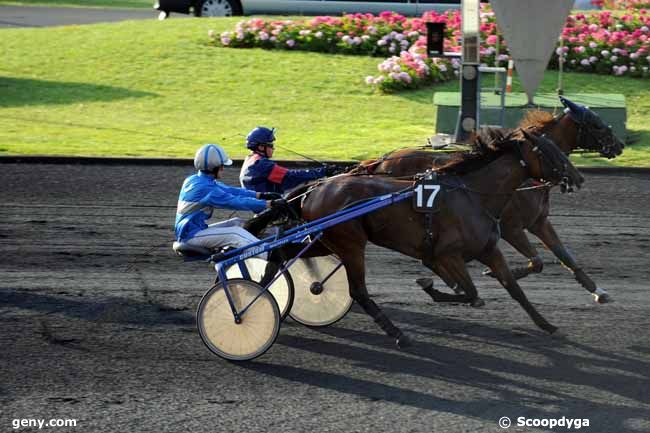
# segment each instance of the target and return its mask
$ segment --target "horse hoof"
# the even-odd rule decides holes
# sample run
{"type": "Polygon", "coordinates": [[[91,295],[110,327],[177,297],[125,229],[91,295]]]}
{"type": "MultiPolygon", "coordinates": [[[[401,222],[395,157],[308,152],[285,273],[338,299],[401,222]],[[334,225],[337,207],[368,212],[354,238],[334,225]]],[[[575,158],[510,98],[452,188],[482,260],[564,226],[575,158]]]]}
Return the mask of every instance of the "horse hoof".
{"type": "Polygon", "coordinates": [[[497,278],[494,275],[493,271],[490,269],[488,268],[484,270],[483,273],[484,276],[488,276],[493,278],[497,278]]]}
{"type": "Polygon", "coordinates": [[[599,295],[595,293],[591,295],[594,297],[594,301],[597,303],[602,304],[614,302],[612,298],[609,294],[605,293],[599,295]]]}
{"type": "Polygon", "coordinates": [[[432,288],[433,286],[433,279],[431,278],[418,278],[417,280],[416,278],[416,282],[421,288],[425,289],[432,288]]]}
{"type": "Polygon", "coordinates": [[[480,298],[477,298],[473,300],[470,305],[475,308],[479,308],[484,306],[485,305],[485,301],[484,300],[480,298]]]}
{"type": "Polygon", "coordinates": [[[411,339],[407,336],[403,334],[396,338],[396,345],[401,349],[408,347],[409,347],[413,344],[412,343],[411,339]]]}
{"type": "Polygon", "coordinates": [[[556,339],[563,339],[567,337],[567,335],[564,331],[560,330],[557,328],[556,327],[554,331],[551,331],[551,337],[555,338],[556,339]]]}

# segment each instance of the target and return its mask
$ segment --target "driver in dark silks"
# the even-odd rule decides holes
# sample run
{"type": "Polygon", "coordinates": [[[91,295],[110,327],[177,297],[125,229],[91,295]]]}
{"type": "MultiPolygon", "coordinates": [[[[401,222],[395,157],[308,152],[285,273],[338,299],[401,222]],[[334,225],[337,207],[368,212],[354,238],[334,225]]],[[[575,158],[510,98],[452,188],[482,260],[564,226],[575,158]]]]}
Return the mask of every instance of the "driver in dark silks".
{"type": "MultiPolygon", "coordinates": [[[[276,194],[255,192],[241,188],[228,186],[219,181],[224,167],[233,164],[222,147],[212,144],[201,147],[196,153],[194,163],[197,172],[184,180],[179,196],[175,224],[176,241],[213,250],[229,246],[237,248],[246,246],[259,240],[245,225],[245,221],[240,218],[234,218],[211,225],[206,223],[215,208],[252,211],[260,214],[251,225],[257,235],[269,222],[286,212],[287,204],[285,200],[276,198],[276,194]]],[[[276,274],[266,275],[273,270],[277,271],[281,258],[272,251],[268,258],[269,262],[278,261],[278,265],[267,268],[263,281],[269,281],[276,274]]]]}
{"type": "Polygon", "coordinates": [[[320,168],[306,169],[287,169],[271,159],[274,151],[275,130],[264,127],[256,127],[247,136],[246,146],[251,152],[244,161],[240,173],[240,182],[242,187],[258,192],[268,192],[281,194],[303,183],[336,174],[339,168],[330,164],[320,168]]]}

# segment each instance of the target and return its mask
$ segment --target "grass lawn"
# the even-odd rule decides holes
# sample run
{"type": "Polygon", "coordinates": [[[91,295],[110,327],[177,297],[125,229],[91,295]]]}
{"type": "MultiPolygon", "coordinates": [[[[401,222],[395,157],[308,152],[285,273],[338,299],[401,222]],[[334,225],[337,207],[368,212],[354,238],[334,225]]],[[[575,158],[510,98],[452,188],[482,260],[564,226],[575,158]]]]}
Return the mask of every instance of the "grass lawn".
{"type": "Polygon", "coordinates": [[[154,1],[152,0],[0,0],[0,5],[27,6],[65,6],[88,7],[98,7],[129,8],[152,8],[154,1]]]}
{"type": "MultiPolygon", "coordinates": [[[[215,48],[207,45],[207,31],[232,29],[239,18],[144,21],[37,29],[0,29],[0,51],[4,60],[0,63],[0,154],[44,154],[190,157],[198,146],[207,142],[222,143],[234,158],[244,156],[243,136],[256,125],[276,126],[279,144],[316,158],[348,160],[374,156],[398,147],[420,144],[434,132],[435,110],[432,104],[432,88],[390,96],[376,94],[363,83],[364,76],[375,73],[380,58],[323,55],[316,53],[215,48]]],[[[650,166],[650,81],[583,74],[565,75],[566,91],[625,93],[628,105],[628,128],[640,135],[641,141],[625,150],[624,155],[613,162],[581,157],[577,160],[584,165],[601,165],[605,164],[650,166]]],[[[540,91],[551,93],[556,86],[556,73],[548,72],[540,91]]],[[[280,147],[275,155],[280,158],[298,158],[280,147]]],[[[456,82],[437,86],[435,90],[452,90],[458,87],[456,82]]],[[[521,89],[516,81],[514,91],[521,89]]]]}

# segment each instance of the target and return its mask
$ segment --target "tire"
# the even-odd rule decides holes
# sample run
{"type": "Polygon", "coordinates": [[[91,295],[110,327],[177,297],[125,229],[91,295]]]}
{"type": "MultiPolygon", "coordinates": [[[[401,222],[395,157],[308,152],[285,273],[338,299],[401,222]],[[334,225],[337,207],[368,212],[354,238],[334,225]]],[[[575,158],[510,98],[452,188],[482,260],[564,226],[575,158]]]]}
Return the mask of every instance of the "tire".
{"type": "Polygon", "coordinates": [[[333,256],[326,256],[313,258],[297,260],[289,270],[292,276],[295,293],[294,305],[291,310],[290,315],[294,320],[306,326],[313,327],[321,327],[331,325],[345,316],[350,309],[353,301],[349,294],[349,285],[345,268],[341,265],[335,272],[322,286],[322,293],[315,294],[312,290],[313,283],[320,283],[335,269],[340,265],[340,261],[333,256]]]}
{"type": "Polygon", "coordinates": [[[239,16],[243,14],[242,8],[238,0],[198,0],[194,9],[194,15],[198,17],[214,17],[235,16],[239,16]]]}
{"type": "Polygon", "coordinates": [[[215,354],[229,361],[244,361],[251,360],[264,354],[274,343],[279,333],[280,325],[280,313],[276,302],[269,292],[262,292],[262,288],[257,284],[249,280],[241,279],[228,280],[228,290],[237,310],[241,312],[255,297],[260,295],[241,318],[241,323],[237,324],[234,319],[226,293],[222,283],[217,284],[207,291],[199,303],[197,314],[197,327],[202,340],[206,347],[215,354]]]}
{"type": "MultiPolygon", "coordinates": [[[[293,282],[289,272],[285,271],[274,283],[269,290],[277,302],[280,312],[281,320],[284,320],[291,310],[294,300],[295,295],[293,282]]],[[[245,260],[245,264],[253,282],[259,283],[263,277],[267,261],[257,258],[250,258],[245,260]]],[[[226,275],[228,279],[239,278],[243,278],[242,274],[237,263],[226,270],[226,275]]]]}

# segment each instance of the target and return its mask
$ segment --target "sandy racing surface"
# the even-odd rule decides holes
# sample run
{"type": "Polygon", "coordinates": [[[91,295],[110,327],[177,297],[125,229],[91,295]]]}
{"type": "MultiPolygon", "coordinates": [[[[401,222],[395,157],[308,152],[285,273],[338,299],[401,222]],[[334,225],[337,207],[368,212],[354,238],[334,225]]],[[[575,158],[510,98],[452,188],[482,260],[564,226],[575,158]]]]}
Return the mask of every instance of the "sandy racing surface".
{"type": "MultiPolygon", "coordinates": [[[[471,266],[486,306],[478,309],[460,305],[433,304],[413,281],[424,272],[419,262],[374,247],[369,250],[368,283],[375,300],[417,344],[403,352],[356,306],[343,320],[326,329],[308,329],[287,319],[274,346],[261,359],[237,365],[219,359],[204,347],[194,327],[194,310],[214,275],[207,263],[184,263],[171,252],[172,228],[178,188],[191,167],[1,164],[0,169],[0,381],[0,431],[11,431],[13,418],[77,418],[77,428],[49,428],[53,431],[106,432],[493,432],[504,431],[496,423],[502,416],[536,418],[589,419],[588,432],[650,432],[650,309],[648,288],[650,237],[650,175],[588,175],[584,190],[569,196],[554,195],[553,223],[589,275],[615,298],[614,304],[598,305],[545,250],[545,273],[522,280],[522,287],[543,315],[567,334],[565,339],[550,338],[538,330],[522,309],[494,281],[480,276],[481,266],[471,266]]],[[[551,429],[513,426],[506,431],[529,432],[551,429]]],[[[513,265],[524,261],[504,247],[513,265]]],[[[576,431],[557,426],[551,431],[576,431]]]]}

